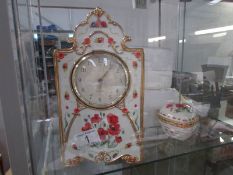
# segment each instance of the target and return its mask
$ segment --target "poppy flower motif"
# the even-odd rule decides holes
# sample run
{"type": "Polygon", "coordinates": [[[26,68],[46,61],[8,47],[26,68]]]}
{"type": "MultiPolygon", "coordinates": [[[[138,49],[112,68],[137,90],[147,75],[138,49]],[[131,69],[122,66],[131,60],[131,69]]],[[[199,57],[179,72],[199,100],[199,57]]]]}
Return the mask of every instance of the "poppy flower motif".
{"type": "Polygon", "coordinates": [[[95,42],[98,43],[103,43],[104,42],[104,38],[103,37],[99,37],[95,39],[95,42]]]}
{"type": "Polygon", "coordinates": [[[105,21],[101,21],[101,26],[105,28],[107,27],[107,23],[105,21]]]}
{"type": "Polygon", "coordinates": [[[108,43],[109,45],[113,45],[115,42],[113,38],[111,37],[108,38],[108,43]]]}
{"type": "Polygon", "coordinates": [[[77,108],[74,109],[74,114],[77,114],[81,111],[77,108]]]}
{"type": "Polygon", "coordinates": [[[133,95],[133,97],[134,99],[138,97],[138,94],[136,90],[134,90],[133,95]]]}
{"type": "Polygon", "coordinates": [[[138,66],[137,61],[132,61],[132,65],[135,70],[138,66]]]}
{"type": "Polygon", "coordinates": [[[179,108],[184,108],[185,106],[185,104],[176,104],[176,107],[179,108]]]}
{"type": "Polygon", "coordinates": [[[174,106],[173,105],[172,103],[168,103],[166,106],[166,108],[170,108],[174,106]]]}
{"type": "Polygon", "coordinates": [[[57,58],[62,59],[63,59],[65,55],[63,54],[65,53],[59,52],[57,54],[57,58]]]}
{"type": "Polygon", "coordinates": [[[100,114],[94,114],[93,118],[92,116],[91,119],[91,123],[99,123],[101,120],[100,116],[98,115],[100,114]]]}
{"type": "Polygon", "coordinates": [[[74,150],[78,150],[78,149],[77,145],[73,143],[72,145],[71,145],[74,150]]]}
{"type": "Polygon", "coordinates": [[[132,143],[127,143],[125,146],[125,148],[130,148],[132,145],[132,143]]]}
{"type": "Polygon", "coordinates": [[[118,143],[122,142],[122,137],[120,136],[116,136],[115,138],[115,142],[118,143]]]}
{"type": "Polygon", "coordinates": [[[105,140],[107,135],[108,135],[108,131],[102,128],[99,128],[97,131],[99,135],[101,141],[104,141],[105,140]]]}
{"type": "Polygon", "coordinates": [[[92,129],[92,127],[91,123],[87,122],[86,122],[84,126],[82,127],[82,131],[86,131],[92,129]]]}
{"type": "Polygon", "coordinates": [[[119,134],[121,130],[120,129],[120,125],[118,124],[113,124],[109,125],[108,134],[109,132],[109,134],[114,136],[119,134]]]}
{"type": "Polygon", "coordinates": [[[85,38],[82,44],[86,45],[84,46],[89,46],[91,43],[91,41],[89,37],[88,37],[86,38],[85,38]]]}
{"type": "Polygon", "coordinates": [[[68,64],[66,63],[64,63],[62,67],[63,67],[64,71],[66,71],[68,67],[68,64]]]}
{"type": "Polygon", "coordinates": [[[98,18],[96,22],[95,23],[96,27],[101,27],[101,22],[99,18],[98,18]]]}
{"type": "Polygon", "coordinates": [[[71,99],[70,98],[70,96],[68,92],[65,92],[64,98],[67,100],[71,99]]]}
{"type": "Polygon", "coordinates": [[[141,52],[137,51],[132,54],[134,54],[136,58],[140,59],[141,57],[141,52]]]}
{"type": "Polygon", "coordinates": [[[66,106],[66,109],[69,109],[69,106],[66,106]]]}
{"type": "Polygon", "coordinates": [[[124,113],[128,113],[129,112],[127,108],[123,108],[122,111],[124,113]]]}
{"type": "Polygon", "coordinates": [[[107,116],[107,120],[109,124],[117,124],[118,122],[118,116],[115,115],[111,113],[110,112],[107,116]]]}

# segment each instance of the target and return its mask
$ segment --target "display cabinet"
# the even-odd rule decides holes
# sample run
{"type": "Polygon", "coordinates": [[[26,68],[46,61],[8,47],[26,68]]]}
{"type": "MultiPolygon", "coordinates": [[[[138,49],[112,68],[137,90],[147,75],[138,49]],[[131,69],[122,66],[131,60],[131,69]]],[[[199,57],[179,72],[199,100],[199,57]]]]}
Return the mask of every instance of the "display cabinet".
{"type": "MultiPolygon", "coordinates": [[[[128,175],[133,174],[182,174],[225,175],[232,174],[233,144],[233,125],[232,104],[233,98],[232,57],[232,25],[233,5],[232,1],[190,0],[118,0],[62,1],[22,0],[8,4],[9,22],[11,26],[12,52],[14,56],[15,64],[13,75],[17,76],[17,97],[21,103],[16,105],[13,109],[19,109],[22,116],[20,120],[24,129],[21,134],[26,146],[19,147],[26,158],[24,166],[31,174],[39,175],[110,174],[128,175]],[[84,91],[100,93],[90,95],[93,100],[86,97],[84,91]],[[120,95],[111,101],[111,106],[109,101],[115,93],[120,95]],[[87,86],[81,88],[82,80],[87,86]],[[108,102],[103,102],[107,93],[108,102]],[[115,66],[109,66],[111,59],[115,66]],[[91,65],[93,69],[87,69],[91,65]]],[[[11,164],[15,175],[19,168],[14,160],[11,164]]],[[[20,140],[11,138],[9,144],[19,144],[20,140]]],[[[7,137],[17,137],[17,133],[11,134],[7,130],[7,137]]],[[[5,127],[11,126],[9,121],[5,119],[5,127]]],[[[4,110],[3,115],[7,119],[8,112],[4,110]]],[[[10,102],[11,98],[4,98],[5,102],[10,102]]]]}

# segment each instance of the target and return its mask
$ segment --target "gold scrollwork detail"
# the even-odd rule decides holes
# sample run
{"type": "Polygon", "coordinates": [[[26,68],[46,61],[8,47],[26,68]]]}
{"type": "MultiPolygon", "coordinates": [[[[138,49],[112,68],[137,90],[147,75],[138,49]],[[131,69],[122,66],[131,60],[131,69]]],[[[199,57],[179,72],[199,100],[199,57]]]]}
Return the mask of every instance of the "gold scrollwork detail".
{"type": "Polygon", "coordinates": [[[180,122],[174,121],[170,119],[166,118],[166,116],[160,113],[159,112],[158,116],[161,122],[162,120],[162,122],[176,127],[183,128],[190,128],[194,126],[199,122],[199,118],[197,117],[194,118],[194,120],[187,122],[182,122],[184,123],[180,122]]]}
{"type": "Polygon", "coordinates": [[[82,158],[78,156],[73,159],[70,159],[65,162],[66,165],[69,166],[74,166],[78,164],[82,161],[82,158]]]}
{"type": "Polygon", "coordinates": [[[120,158],[130,164],[132,164],[140,161],[137,159],[137,157],[130,155],[125,155],[120,158]]]}
{"type": "Polygon", "coordinates": [[[100,17],[105,13],[105,11],[99,7],[96,8],[90,13],[100,17]]]}
{"type": "Polygon", "coordinates": [[[112,157],[111,159],[111,157],[107,152],[103,151],[101,152],[99,152],[95,158],[95,161],[98,162],[103,162],[107,163],[111,162],[112,157]]]}

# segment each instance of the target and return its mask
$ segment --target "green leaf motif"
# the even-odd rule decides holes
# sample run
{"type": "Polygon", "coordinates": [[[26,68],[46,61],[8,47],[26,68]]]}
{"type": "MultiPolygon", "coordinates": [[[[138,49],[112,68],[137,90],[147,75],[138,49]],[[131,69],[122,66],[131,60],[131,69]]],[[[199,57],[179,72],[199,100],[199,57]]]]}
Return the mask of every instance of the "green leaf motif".
{"type": "Polygon", "coordinates": [[[64,129],[65,131],[68,125],[68,123],[65,117],[64,119],[64,129]]]}
{"type": "Polygon", "coordinates": [[[88,153],[89,157],[93,158],[95,156],[93,154],[89,153],[89,155],[88,153]]]}
{"type": "Polygon", "coordinates": [[[117,157],[118,153],[114,153],[116,154],[113,154],[112,158],[113,156],[113,158],[117,157]]]}

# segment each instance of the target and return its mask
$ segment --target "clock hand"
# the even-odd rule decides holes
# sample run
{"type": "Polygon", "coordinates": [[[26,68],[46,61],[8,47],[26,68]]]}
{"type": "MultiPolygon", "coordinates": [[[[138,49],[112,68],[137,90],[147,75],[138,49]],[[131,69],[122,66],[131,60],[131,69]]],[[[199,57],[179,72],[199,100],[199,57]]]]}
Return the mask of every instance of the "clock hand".
{"type": "Polygon", "coordinates": [[[97,91],[100,92],[101,92],[102,87],[103,83],[101,82],[99,82],[97,86],[97,91]]]}
{"type": "Polygon", "coordinates": [[[98,82],[101,83],[102,83],[103,80],[106,76],[110,70],[112,66],[110,66],[108,70],[103,74],[101,78],[98,79],[98,82]]]}

